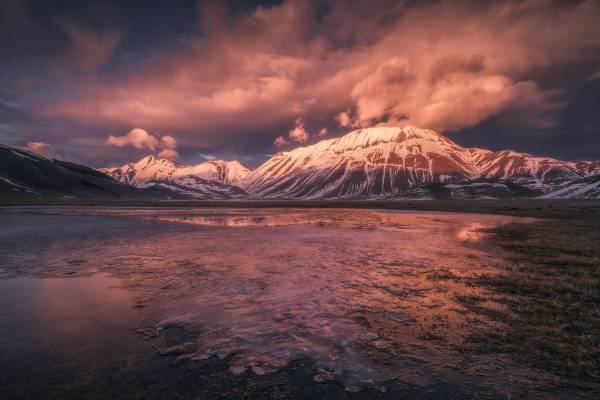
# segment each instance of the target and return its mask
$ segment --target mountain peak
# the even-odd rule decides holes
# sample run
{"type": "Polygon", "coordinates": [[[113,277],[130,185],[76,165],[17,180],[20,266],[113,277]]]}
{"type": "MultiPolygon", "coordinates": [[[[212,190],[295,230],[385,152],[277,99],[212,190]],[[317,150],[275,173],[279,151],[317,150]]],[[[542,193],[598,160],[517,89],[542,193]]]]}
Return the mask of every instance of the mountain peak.
{"type": "Polygon", "coordinates": [[[359,129],[349,133],[341,138],[347,137],[372,143],[381,141],[382,142],[401,142],[410,139],[423,139],[431,141],[450,141],[442,135],[434,131],[417,127],[410,125],[402,127],[375,127],[359,129]]]}
{"type": "Polygon", "coordinates": [[[117,168],[104,168],[99,170],[122,182],[137,186],[146,187],[152,183],[161,182],[175,182],[179,184],[183,182],[208,181],[213,181],[225,185],[232,185],[244,178],[250,171],[238,161],[212,160],[201,163],[196,165],[186,166],[171,160],[157,157],[153,155],[149,155],[134,163],[129,163],[117,168]]]}
{"type": "Polygon", "coordinates": [[[360,129],[348,133],[342,137],[324,140],[312,145],[277,154],[253,171],[243,182],[243,188],[255,197],[324,198],[356,198],[378,196],[401,196],[413,190],[426,191],[429,184],[457,186],[471,181],[481,185],[487,180],[508,180],[534,191],[544,191],[589,174],[590,166],[584,163],[576,164],[509,151],[493,152],[488,150],[464,148],[437,132],[408,125],[403,127],[376,127],[360,129]]]}
{"type": "Polygon", "coordinates": [[[158,157],[154,155],[149,155],[145,157],[134,163],[130,163],[137,169],[150,168],[156,167],[160,168],[164,166],[169,168],[176,167],[180,166],[180,164],[172,160],[158,157]]]}
{"type": "Polygon", "coordinates": [[[443,135],[431,130],[408,125],[392,127],[379,126],[354,130],[341,137],[322,140],[314,144],[285,152],[279,152],[251,172],[238,161],[212,160],[190,166],[184,166],[169,160],[149,156],[120,168],[102,171],[121,181],[144,187],[155,184],[174,185],[180,188],[200,188],[212,182],[225,187],[238,187],[255,198],[297,198],[302,199],[323,198],[424,197],[431,187],[440,189],[443,196],[449,191],[471,190],[474,196],[511,196],[526,192],[530,195],[545,193],[567,183],[596,174],[600,171],[600,163],[578,162],[565,162],[508,150],[500,151],[461,147],[443,135]],[[513,185],[506,185],[507,180],[513,185]]]}

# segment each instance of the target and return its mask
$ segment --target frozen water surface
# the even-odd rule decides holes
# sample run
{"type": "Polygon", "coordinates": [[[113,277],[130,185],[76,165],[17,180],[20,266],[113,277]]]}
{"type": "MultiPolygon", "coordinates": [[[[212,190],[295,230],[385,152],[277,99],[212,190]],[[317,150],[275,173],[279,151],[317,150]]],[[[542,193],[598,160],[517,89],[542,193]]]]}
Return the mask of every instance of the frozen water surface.
{"type": "MultiPolygon", "coordinates": [[[[231,374],[269,374],[286,367],[293,359],[307,358],[315,361],[314,381],[337,380],[350,392],[372,387],[384,390],[384,383],[394,379],[411,386],[427,388],[451,384],[466,393],[472,391],[517,397],[524,395],[530,371],[515,369],[508,361],[499,359],[465,360],[455,347],[473,328],[494,324],[475,317],[453,300],[458,295],[483,294],[455,281],[431,279],[439,273],[471,274],[493,270],[500,261],[499,252],[484,242],[482,229],[516,220],[512,217],[466,214],[328,209],[194,209],[22,208],[1,210],[0,247],[0,326],[5,333],[0,341],[1,369],[21,358],[36,358],[27,343],[57,352],[78,350],[91,357],[112,357],[116,352],[135,361],[143,349],[200,365],[214,356],[227,361],[231,374]],[[511,370],[510,379],[497,372],[511,370]]],[[[57,367],[76,370],[78,366],[66,363],[57,367]]],[[[489,307],[503,307],[491,302],[489,307]]]]}

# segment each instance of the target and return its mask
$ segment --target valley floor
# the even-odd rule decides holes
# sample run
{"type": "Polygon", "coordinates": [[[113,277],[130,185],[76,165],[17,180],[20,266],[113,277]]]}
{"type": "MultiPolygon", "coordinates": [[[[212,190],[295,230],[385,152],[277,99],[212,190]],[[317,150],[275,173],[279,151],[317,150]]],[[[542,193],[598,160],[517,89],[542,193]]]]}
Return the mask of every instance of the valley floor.
{"type": "MultiPolygon", "coordinates": [[[[428,325],[419,338],[439,345],[451,347],[463,356],[465,364],[488,357],[506,357],[517,366],[534,369],[545,375],[532,393],[557,398],[599,398],[600,387],[600,200],[594,200],[412,201],[294,201],[159,202],[51,201],[40,202],[0,199],[2,206],[62,206],[135,207],[322,208],[391,209],[509,215],[537,218],[531,223],[512,223],[485,230],[488,245],[502,249],[503,261],[493,273],[460,271],[440,267],[427,276],[432,283],[459,285],[473,289],[476,295],[456,296],[453,301],[467,313],[473,328],[468,335],[458,342],[447,340],[453,325],[428,325]],[[492,321],[478,326],[478,321],[492,321]]],[[[228,372],[227,360],[215,360],[199,369],[187,362],[168,372],[161,385],[150,382],[143,393],[147,398],[168,396],[214,398],[221,396],[232,398],[397,398],[398,394],[412,398],[447,398],[452,392],[423,393],[392,381],[379,388],[348,393],[339,383],[328,380],[317,382],[313,379],[314,364],[309,359],[297,359],[276,373],[257,376],[249,374],[233,375],[228,372]]],[[[361,315],[361,319],[369,328],[386,330],[377,321],[361,315]]],[[[129,383],[143,387],[143,380],[129,383]]],[[[115,399],[120,393],[110,393],[115,399]]]]}
{"type": "Polygon", "coordinates": [[[185,200],[168,201],[156,200],[62,199],[49,197],[43,198],[30,196],[26,197],[9,193],[0,193],[0,207],[25,206],[54,207],[122,207],[197,208],[325,208],[384,209],[477,213],[498,214],[542,218],[586,218],[600,212],[600,199],[571,199],[567,200],[535,199],[470,200],[228,200],[224,201],[212,200],[191,201],[185,200]]]}

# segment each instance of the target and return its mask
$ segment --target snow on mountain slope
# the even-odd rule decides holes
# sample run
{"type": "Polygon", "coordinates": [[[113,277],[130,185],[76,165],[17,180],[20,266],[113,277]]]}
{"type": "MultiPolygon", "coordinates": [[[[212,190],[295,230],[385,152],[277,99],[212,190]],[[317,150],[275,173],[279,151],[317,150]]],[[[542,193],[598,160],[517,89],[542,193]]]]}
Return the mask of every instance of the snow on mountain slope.
{"type": "Polygon", "coordinates": [[[508,179],[515,183],[520,184],[527,187],[548,190],[565,183],[573,180],[582,178],[586,173],[584,165],[578,167],[576,163],[560,161],[550,158],[537,157],[524,153],[519,153],[507,150],[496,152],[488,152],[477,156],[476,166],[482,178],[495,179],[508,179]]]}
{"type": "Polygon", "coordinates": [[[539,198],[552,199],[588,198],[600,198],[600,173],[570,182],[569,182],[555,190],[548,193],[539,198]]]}
{"type": "Polygon", "coordinates": [[[343,198],[373,196],[397,195],[412,187],[434,182],[462,182],[476,177],[478,171],[474,168],[473,155],[467,150],[457,145],[448,139],[432,131],[409,126],[404,128],[379,127],[354,131],[340,138],[325,140],[313,145],[277,154],[255,170],[242,181],[242,187],[254,196],[261,197],[328,198],[343,198]]]}
{"type": "Polygon", "coordinates": [[[422,198],[434,196],[435,191],[467,198],[522,196],[541,195],[569,182],[583,178],[600,169],[598,162],[566,162],[519,153],[508,150],[496,152],[473,148],[463,148],[442,135],[430,130],[408,126],[403,128],[391,127],[381,127],[356,130],[340,138],[325,140],[313,145],[279,153],[253,171],[241,182],[241,186],[255,198],[377,198],[413,196],[416,188],[422,198]],[[490,192],[489,196],[485,195],[486,190],[490,192]]]}
{"type": "Polygon", "coordinates": [[[117,180],[140,188],[159,187],[167,189],[186,195],[191,195],[197,198],[212,198],[221,199],[239,197],[245,197],[246,193],[236,186],[250,171],[237,161],[229,161],[217,160],[205,162],[194,166],[185,166],[170,160],[148,156],[135,163],[129,163],[117,168],[99,168],[98,170],[112,177],[117,180]]]}
{"type": "Polygon", "coordinates": [[[395,127],[379,127],[356,130],[338,138],[324,140],[312,145],[278,153],[252,172],[236,161],[210,161],[193,166],[184,166],[172,161],[149,156],[135,163],[130,163],[118,168],[99,169],[117,180],[139,187],[159,187],[199,198],[215,198],[220,199],[245,197],[262,198],[323,199],[354,198],[492,198],[546,196],[564,187],[566,196],[599,196],[592,190],[566,190],[567,186],[600,173],[600,161],[592,162],[582,161],[568,162],[505,150],[496,152],[483,149],[461,147],[446,137],[430,130],[407,126],[403,128],[395,127]]]}
{"type": "Polygon", "coordinates": [[[224,184],[235,184],[245,177],[250,171],[238,161],[229,161],[217,160],[209,161],[193,166],[183,166],[176,162],[166,159],[157,158],[151,155],[146,157],[135,163],[129,163],[117,168],[99,168],[98,170],[112,176],[117,180],[134,185],[150,181],[163,180],[170,180],[192,176],[206,180],[217,181],[224,184]]]}

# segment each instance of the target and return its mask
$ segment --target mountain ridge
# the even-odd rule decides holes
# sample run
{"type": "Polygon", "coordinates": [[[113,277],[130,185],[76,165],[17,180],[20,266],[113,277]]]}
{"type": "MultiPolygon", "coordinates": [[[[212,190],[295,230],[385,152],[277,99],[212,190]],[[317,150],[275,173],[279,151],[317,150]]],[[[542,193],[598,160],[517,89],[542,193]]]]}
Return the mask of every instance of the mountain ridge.
{"type": "MultiPolygon", "coordinates": [[[[494,151],[476,148],[464,148],[442,135],[430,130],[407,126],[402,128],[396,127],[380,127],[355,130],[339,138],[325,140],[312,145],[278,153],[250,173],[242,182],[241,186],[252,196],[260,198],[298,198],[302,199],[333,198],[420,198],[435,197],[427,187],[433,185],[444,185],[498,183],[506,185],[506,193],[500,197],[508,197],[517,192],[529,191],[531,196],[542,195],[574,180],[580,179],[600,171],[599,162],[566,162],[547,157],[538,157],[510,150],[494,151]],[[512,188],[501,182],[511,182],[512,188]]],[[[454,196],[452,192],[449,197],[482,198],[480,194],[454,196]]],[[[493,191],[496,198],[499,194],[497,185],[493,191]]],[[[451,192],[457,188],[449,187],[451,192]]]]}
{"type": "Polygon", "coordinates": [[[133,199],[137,200],[146,199],[170,200],[182,198],[173,192],[159,188],[139,189],[116,181],[106,174],[86,166],[64,161],[50,159],[28,151],[0,144],[0,195],[12,197],[29,197],[38,198],[46,196],[68,198],[74,198],[133,199]]]}
{"type": "Polygon", "coordinates": [[[278,153],[252,171],[237,161],[212,160],[194,165],[186,165],[151,155],[119,167],[92,169],[88,167],[45,158],[21,149],[0,145],[0,191],[35,193],[38,186],[43,193],[60,193],[63,189],[66,196],[140,196],[142,192],[159,198],[215,199],[424,199],[446,198],[461,199],[510,198],[600,198],[600,161],[564,161],[508,150],[493,151],[479,148],[467,148],[432,130],[408,126],[404,127],[379,127],[359,129],[337,138],[322,140],[314,144],[278,153]]]}
{"type": "Polygon", "coordinates": [[[247,193],[237,186],[238,182],[248,174],[249,170],[238,161],[210,160],[193,166],[185,166],[174,161],[160,158],[150,155],[136,162],[128,163],[120,167],[110,168],[99,168],[98,170],[112,177],[118,181],[141,188],[158,187],[171,190],[180,194],[200,199],[223,199],[247,197],[247,193]]]}

